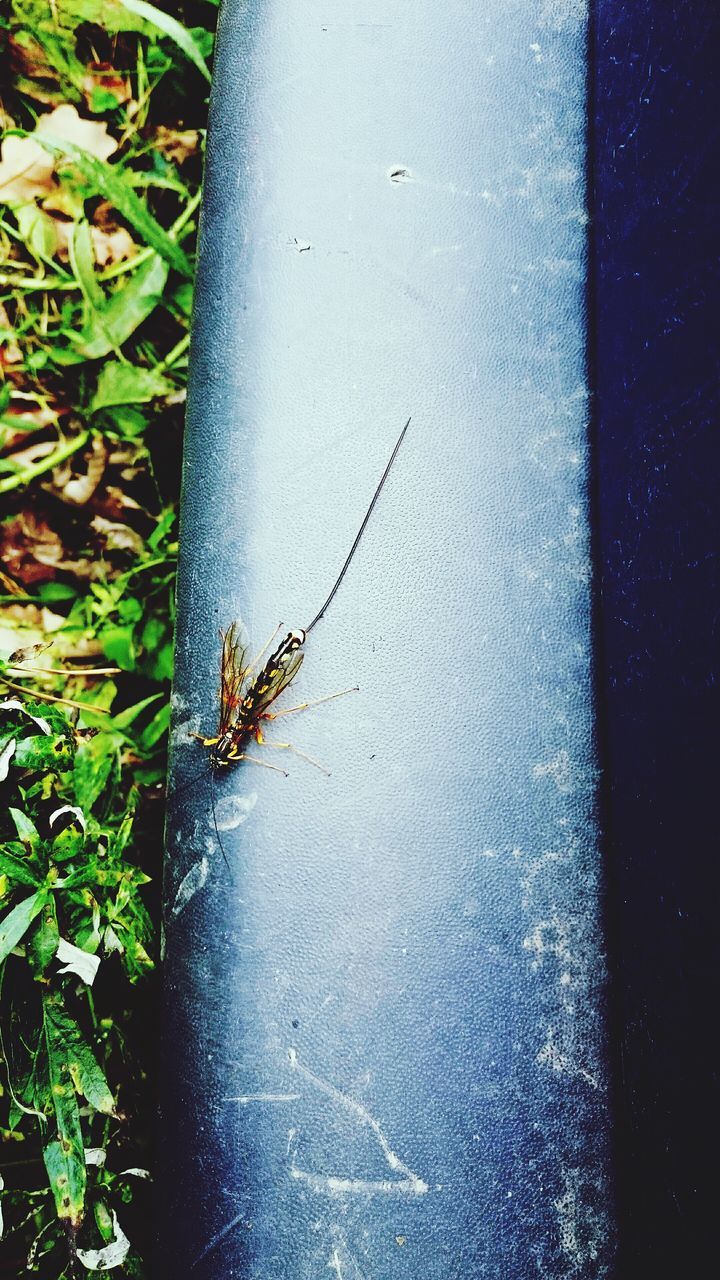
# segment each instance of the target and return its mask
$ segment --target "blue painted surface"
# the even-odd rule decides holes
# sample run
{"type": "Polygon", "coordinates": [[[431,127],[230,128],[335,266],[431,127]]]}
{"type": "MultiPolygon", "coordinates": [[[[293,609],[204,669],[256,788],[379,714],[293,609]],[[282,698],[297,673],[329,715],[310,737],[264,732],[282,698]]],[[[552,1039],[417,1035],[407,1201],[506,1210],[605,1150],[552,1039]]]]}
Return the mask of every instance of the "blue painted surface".
{"type": "Polygon", "coordinates": [[[621,1181],[623,1275],[660,1280],[706,1273],[716,1252],[717,1052],[714,1014],[718,1001],[717,722],[718,474],[717,231],[720,9],[704,0],[678,4],[600,0],[594,44],[598,459],[598,510],[603,602],[600,688],[604,719],[619,1068],[617,1140],[621,1181]]]}
{"type": "Polygon", "coordinates": [[[233,872],[229,877],[212,828],[207,781],[179,790],[169,824],[166,884],[169,1102],[164,1123],[163,1263],[168,1273],[250,1280],[400,1280],[595,1278],[611,1273],[613,1214],[609,1211],[601,890],[591,680],[585,337],[585,21],[574,4],[430,2],[365,0],[336,10],[305,1],[226,6],[221,30],[204,211],[185,465],[173,769],[178,789],[202,767],[188,731],[213,728],[219,628],[242,616],[258,649],[278,621],[305,626],[331,586],[403,420],[413,425],[342,590],[310,639],[297,693],[304,699],[358,683],[360,692],[272,727],[331,768],[330,779],[294,759],[289,779],[246,765],[218,785],[217,817],[233,872]]]}

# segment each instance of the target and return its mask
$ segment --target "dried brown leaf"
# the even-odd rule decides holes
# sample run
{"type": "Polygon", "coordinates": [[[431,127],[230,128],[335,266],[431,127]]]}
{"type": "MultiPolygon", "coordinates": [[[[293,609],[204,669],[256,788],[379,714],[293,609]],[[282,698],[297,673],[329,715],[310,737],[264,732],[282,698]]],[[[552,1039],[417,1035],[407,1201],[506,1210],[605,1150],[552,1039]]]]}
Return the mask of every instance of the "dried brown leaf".
{"type": "Polygon", "coordinates": [[[47,195],[54,185],[54,158],[31,137],[19,137],[12,135],[5,138],[2,144],[0,163],[0,204],[21,204],[31,202],[37,197],[47,195]]]}
{"type": "Polygon", "coordinates": [[[129,551],[136,555],[141,554],[144,549],[144,542],[141,536],[127,525],[108,520],[96,514],[91,521],[91,527],[102,537],[107,552],[120,551],[129,551]]]}
{"type": "Polygon", "coordinates": [[[155,147],[166,158],[173,161],[179,165],[183,164],[187,159],[196,154],[199,148],[200,135],[198,131],[193,129],[183,130],[172,129],[160,124],[153,134],[153,143],[155,147]]]}
{"type": "Polygon", "coordinates": [[[47,136],[70,143],[100,159],[105,160],[117,150],[118,144],[108,133],[107,124],[82,118],[75,107],[66,103],[39,118],[34,131],[38,136],[47,136]]]}
{"type": "Polygon", "coordinates": [[[55,468],[52,474],[52,480],[42,487],[49,489],[64,502],[73,506],[81,506],[86,504],[94,494],[104,474],[107,460],[107,448],[101,436],[93,436],[87,447],[81,455],[74,455],[72,461],[55,468]],[[83,462],[86,470],[78,471],[83,462]]]}
{"type": "Polygon", "coordinates": [[[63,551],[60,536],[41,518],[26,510],[0,525],[0,551],[4,565],[13,578],[25,586],[52,579],[61,560],[63,551]]]}

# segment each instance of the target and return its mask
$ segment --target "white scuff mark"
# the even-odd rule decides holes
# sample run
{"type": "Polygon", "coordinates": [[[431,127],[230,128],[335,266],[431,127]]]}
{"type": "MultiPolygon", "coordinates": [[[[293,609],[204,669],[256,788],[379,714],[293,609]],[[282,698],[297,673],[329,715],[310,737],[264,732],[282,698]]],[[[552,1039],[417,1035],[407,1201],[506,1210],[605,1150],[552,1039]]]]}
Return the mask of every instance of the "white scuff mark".
{"type": "Polygon", "coordinates": [[[597,1275],[599,1280],[608,1274],[604,1266],[599,1273],[594,1265],[599,1261],[608,1233],[609,1225],[603,1212],[596,1207],[603,1197],[604,1187],[593,1178],[587,1179],[579,1168],[562,1171],[564,1191],[553,1203],[557,1216],[560,1247],[567,1257],[572,1268],[571,1275],[597,1275]]]}
{"type": "Polygon", "coordinates": [[[19,711],[30,719],[40,728],[42,732],[48,736],[52,736],[52,731],[49,724],[45,719],[30,712],[22,702],[16,698],[10,698],[0,702],[0,710],[14,710],[19,711]]]}
{"type": "Polygon", "coordinates": [[[151,1180],[151,1175],[148,1169],[140,1167],[129,1167],[120,1171],[120,1176],[132,1176],[147,1180],[151,1180]]]}
{"type": "Polygon", "coordinates": [[[173,689],[170,698],[171,707],[173,712],[176,716],[183,713],[186,709],[187,705],[187,700],[177,689],[173,689]]]}
{"type": "Polygon", "coordinates": [[[186,747],[195,745],[195,740],[193,735],[201,732],[200,723],[200,715],[196,714],[176,724],[171,731],[171,741],[173,748],[186,747]]]}
{"type": "Polygon", "coordinates": [[[291,1102],[299,1100],[301,1095],[296,1093],[280,1094],[282,1093],[258,1093],[233,1096],[226,1096],[221,1100],[225,1102],[236,1102],[242,1105],[246,1105],[252,1102],[291,1102]]]}
{"type": "Polygon", "coordinates": [[[361,1269],[357,1259],[351,1251],[347,1241],[340,1228],[335,1223],[331,1229],[331,1234],[337,1242],[334,1246],[327,1263],[327,1268],[334,1271],[335,1276],[343,1280],[362,1280],[366,1280],[365,1274],[361,1269]]]}
{"type": "Polygon", "coordinates": [[[8,776],[9,768],[12,758],[15,753],[17,744],[15,739],[11,739],[5,746],[0,754],[0,781],[6,780],[8,776]]]}
{"type": "Polygon", "coordinates": [[[106,1159],[106,1151],[102,1148],[85,1148],[84,1153],[85,1163],[86,1167],[94,1166],[99,1167],[104,1166],[106,1159]]]}
{"type": "Polygon", "coordinates": [[[218,799],[215,807],[218,830],[225,831],[232,830],[245,822],[257,803],[258,793],[253,791],[245,795],[232,795],[218,799]]]}
{"type": "Polygon", "coordinates": [[[82,809],[76,806],[68,805],[63,805],[52,813],[49,818],[49,823],[51,827],[59,817],[66,813],[74,814],[84,831],[87,827],[86,819],[82,809]]]}
{"type": "MultiPolygon", "coordinates": [[[[520,886],[522,893],[522,906],[525,911],[529,910],[534,899],[536,886],[536,882],[549,870],[553,871],[559,866],[565,866],[572,860],[573,849],[570,844],[564,852],[549,850],[531,861],[526,873],[521,879],[520,886]]],[[[518,856],[522,858],[522,851],[518,851],[518,856]]],[[[529,949],[523,942],[524,949],[529,949]]]]}
{"type": "Polygon", "coordinates": [[[204,855],[199,862],[195,863],[183,878],[177,890],[171,912],[172,917],[179,915],[185,908],[193,896],[204,887],[209,873],[209,861],[204,855]]]}
{"type": "Polygon", "coordinates": [[[534,779],[550,778],[555,784],[559,792],[566,794],[572,793],[574,789],[573,773],[568,750],[562,749],[552,759],[544,763],[539,763],[534,766],[532,772],[534,779]]]}
{"type": "Polygon", "coordinates": [[[531,952],[534,958],[532,962],[533,969],[541,968],[547,957],[552,957],[566,965],[572,965],[573,959],[569,948],[567,929],[556,914],[549,919],[540,921],[534,928],[523,940],[522,945],[524,949],[531,952]]]}
{"type": "Polygon", "coordinates": [[[393,1172],[402,1175],[397,1179],[361,1179],[342,1176],[314,1174],[298,1167],[292,1157],[290,1176],[303,1182],[317,1192],[334,1194],[365,1193],[400,1194],[418,1196],[426,1194],[429,1189],[428,1184],[410,1169],[408,1165],[393,1151],[378,1122],[359,1101],[345,1094],[317,1076],[300,1062],[296,1050],[291,1048],[288,1055],[291,1067],[300,1074],[316,1088],[348,1111],[372,1131],[377,1140],[389,1167],[393,1172]]]}
{"type": "Polygon", "coordinates": [[[63,967],[58,970],[59,974],[75,973],[87,986],[92,986],[100,964],[99,957],[73,945],[65,939],[61,937],[54,957],[63,967]]]}
{"type": "Polygon", "coordinates": [[[548,1026],[547,1037],[545,1044],[536,1055],[536,1062],[540,1065],[545,1066],[557,1074],[564,1074],[582,1079],[596,1090],[600,1087],[598,1080],[591,1072],[575,1061],[573,1056],[562,1043],[553,1026],[548,1026]]]}
{"type": "Polygon", "coordinates": [[[122,1265],[130,1249],[130,1242],[120,1227],[115,1212],[111,1210],[113,1238],[108,1244],[98,1249],[85,1250],[77,1248],[77,1256],[84,1267],[91,1271],[106,1271],[122,1265]]]}
{"type": "Polygon", "coordinates": [[[539,21],[542,27],[548,27],[555,31],[560,32],[570,27],[582,26],[588,21],[588,0],[543,0],[539,21]]]}

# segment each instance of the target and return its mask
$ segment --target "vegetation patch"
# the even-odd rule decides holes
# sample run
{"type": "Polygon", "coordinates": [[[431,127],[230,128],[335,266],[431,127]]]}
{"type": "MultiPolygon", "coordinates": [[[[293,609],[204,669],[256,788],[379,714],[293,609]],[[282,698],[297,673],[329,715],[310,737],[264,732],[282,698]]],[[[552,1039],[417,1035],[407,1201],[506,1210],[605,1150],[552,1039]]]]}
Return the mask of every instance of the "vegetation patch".
{"type": "Polygon", "coordinates": [[[142,0],[8,0],[0,6],[0,59],[4,69],[0,166],[0,550],[2,556],[0,638],[0,1033],[1,1277],[30,1273],[52,1280],[113,1269],[118,1275],[143,1276],[151,1238],[152,1121],[159,1094],[150,1027],[157,997],[152,975],[156,959],[180,466],[195,241],[215,8],[212,0],[177,1],[171,15],[142,0]]]}

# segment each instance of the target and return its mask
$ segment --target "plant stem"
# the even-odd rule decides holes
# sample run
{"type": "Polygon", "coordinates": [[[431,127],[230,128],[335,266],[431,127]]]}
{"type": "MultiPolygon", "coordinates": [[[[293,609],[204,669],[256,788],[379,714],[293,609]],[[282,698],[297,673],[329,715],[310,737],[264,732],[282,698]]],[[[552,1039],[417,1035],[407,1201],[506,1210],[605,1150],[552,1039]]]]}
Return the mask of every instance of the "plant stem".
{"type": "Polygon", "coordinates": [[[106,715],[110,714],[107,708],[87,703],[76,701],[36,690],[32,690],[30,694],[27,688],[8,679],[4,674],[0,674],[0,681],[13,690],[36,699],[69,706],[84,711],[90,711],[106,715]]]}
{"type": "Polygon", "coordinates": [[[51,470],[84,447],[90,437],[90,431],[85,429],[77,436],[66,442],[52,454],[0,481],[0,494],[8,492],[31,483],[38,476],[51,470]]]}

